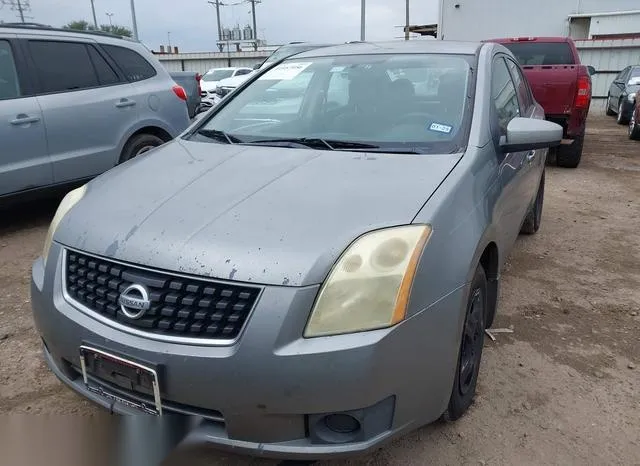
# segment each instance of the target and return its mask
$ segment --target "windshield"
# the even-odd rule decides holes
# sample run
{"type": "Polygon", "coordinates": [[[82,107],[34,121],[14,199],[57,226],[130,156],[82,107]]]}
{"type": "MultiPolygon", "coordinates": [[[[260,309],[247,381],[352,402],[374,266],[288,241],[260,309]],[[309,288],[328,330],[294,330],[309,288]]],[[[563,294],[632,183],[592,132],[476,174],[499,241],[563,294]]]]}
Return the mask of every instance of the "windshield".
{"type": "Polygon", "coordinates": [[[351,149],[342,143],[355,142],[368,144],[370,148],[389,149],[411,149],[421,153],[447,153],[459,149],[464,143],[466,125],[469,115],[467,111],[472,55],[372,55],[329,57],[306,59],[290,59],[268,71],[235,96],[206,122],[192,138],[199,141],[237,143],[264,143],[318,139],[328,148],[351,149]]]}
{"type": "Polygon", "coordinates": [[[523,66],[555,65],[572,64],[576,64],[569,44],[565,42],[515,42],[502,44],[509,49],[523,66]]]}
{"type": "Polygon", "coordinates": [[[216,69],[218,70],[213,70],[206,73],[202,78],[203,81],[219,81],[223,79],[228,78],[232,76],[234,70],[226,69],[216,69]]]}

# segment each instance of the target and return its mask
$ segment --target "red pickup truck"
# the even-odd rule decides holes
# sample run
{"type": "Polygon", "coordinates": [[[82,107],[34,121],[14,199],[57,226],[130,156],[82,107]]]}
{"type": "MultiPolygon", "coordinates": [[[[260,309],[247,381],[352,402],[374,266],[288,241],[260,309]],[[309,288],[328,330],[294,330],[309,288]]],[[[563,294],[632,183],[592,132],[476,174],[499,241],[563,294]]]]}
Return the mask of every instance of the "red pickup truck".
{"type": "Polygon", "coordinates": [[[592,91],[591,75],[595,72],[593,68],[582,65],[574,42],[568,37],[528,37],[524,38],[492,39],[488,42],[497,42],[508,48],[519,61],[530,84],[535,98],[545,110],[546,119],[559,124],[564,128],[564,142],[557,150],[556,162],[558,166],[574,168],[579,165],[583,148],[586,121],[591,101],[592,91]]]}

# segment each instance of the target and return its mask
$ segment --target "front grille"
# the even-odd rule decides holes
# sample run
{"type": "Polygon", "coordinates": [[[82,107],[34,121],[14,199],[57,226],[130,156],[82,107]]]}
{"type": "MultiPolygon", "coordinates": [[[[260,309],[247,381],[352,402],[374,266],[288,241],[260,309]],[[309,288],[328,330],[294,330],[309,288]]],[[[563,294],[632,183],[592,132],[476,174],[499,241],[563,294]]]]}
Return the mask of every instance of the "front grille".
{"type": "Polygon", "coordinates": [[[257,287],[214,281],[200,280],[159,271],[152,271],[131,265],[119,263],[67,250],[65,263],[66,291],[70,297],[103,317],[134,329],[167,337],[180,337],[225,340],[233,340],[237,338],[258,298],[261,290],[257,287]],[[147,288],[151,305],[140,319],[130,319],[122,312],[119,302],[120,295],[133,283],[147,288]]]}

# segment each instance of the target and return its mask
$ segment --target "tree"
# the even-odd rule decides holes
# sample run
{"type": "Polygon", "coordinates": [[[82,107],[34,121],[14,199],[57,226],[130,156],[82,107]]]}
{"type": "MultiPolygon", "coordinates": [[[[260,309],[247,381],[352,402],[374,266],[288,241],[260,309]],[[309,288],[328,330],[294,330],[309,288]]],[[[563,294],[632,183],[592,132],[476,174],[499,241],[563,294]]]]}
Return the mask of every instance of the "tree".
{"type": "MultiPolygon", "coordinates": [[[[124,26],[114,25],[102,25],[97,29],[100,31],[114,34],[127,37],[132,37],[132,31],[128,28],[124,26]]],[[[70,29],[84,31],[94,31],[96,30],[95,26],[87,21],[83,20],[77,20],[69,23],[62,27],[66,29],[70,29]]]]}

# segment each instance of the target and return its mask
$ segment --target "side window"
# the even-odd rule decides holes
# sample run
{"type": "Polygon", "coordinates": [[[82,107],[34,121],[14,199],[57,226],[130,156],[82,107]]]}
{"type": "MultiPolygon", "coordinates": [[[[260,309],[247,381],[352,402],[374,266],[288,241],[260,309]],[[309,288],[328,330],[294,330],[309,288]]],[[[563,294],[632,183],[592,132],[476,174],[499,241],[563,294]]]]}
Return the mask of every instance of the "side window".
{"type": "Polygon", "coordinates": [[[20,96],[20,89],[17,72],[11,47],[8,41],[0,40],[0,100],[4,100],[16,98],[20,96]]]}
{"type": "Polygon", "coordinates": [[[492,99],[496,112],[499,126],[502,134],[506,134],[507,124],[514,118],[520,116],[520,112],[519,103],[517,97],[517,92],[506,64],[503,58],[499,58],[493,61],[492,72],[492,80],[491,84],[492,90],[492,99]]]}
{"type": "Polygon", "coordinates": [[[39,80],[41,93],[47,93],[79,90],[88,88],[97,87],[99,83],[92,63],[86,45],[82,43],[49,41],[29,41],[29,48],[36,67],[39,80]]]}
{"type": "Polygon", "coordinates": [[[616,81],[625,81],[625,78],[630,69],[628,66],[627,68],[623,69],[616,78],[616,81]]]}
{"type": "Polygon", "coordinates": [[[246,70],[242,69],[244,70],[238,70],[236,74],[237,75],[245,75],[249,73],[250,71],[251,70],[246,70]]]}
{"type": "Polygon", "coordinates": [[[327,90],[327,108],[335,108],[345,106],[349,103],[349,81],[345,74],[341,72],[334,72],[331,76],[327,90]]]}
{"type": "Polygon", "coordinates": [[[523,113],[526,115],[533,104],[533,100],[527,80],[518,66],[511,59],[505,59],[512,74],[514,82],[523,113]]]}
{"type": "Polygon", "coordinates": [[[109,85],[119,83],[120,79],[117,74],[112,68],[109,64],[98,52],[92,45],[88,47],[90,57],[93,64],[100,84],[103,85],[109,85]]]}
{"type": "Polygon", "coordinates": [[[139,81],[151,78],[157,74],[155,69],[146,59],[136,52],[130,49],[122,47],[102,44],[102,47],[115,62],[125,75],[128,80],[132,82],[139,81]]]}

